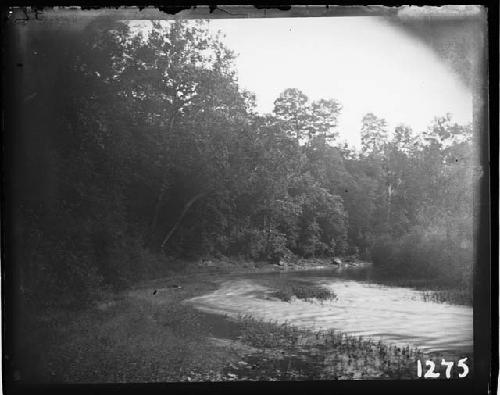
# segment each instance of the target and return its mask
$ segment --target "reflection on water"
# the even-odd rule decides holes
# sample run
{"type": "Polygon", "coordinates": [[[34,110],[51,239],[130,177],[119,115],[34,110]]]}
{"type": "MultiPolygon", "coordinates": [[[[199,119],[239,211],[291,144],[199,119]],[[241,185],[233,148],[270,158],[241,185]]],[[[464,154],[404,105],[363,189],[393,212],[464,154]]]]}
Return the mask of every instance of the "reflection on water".
{"type": "MultiPolygon", "coordinates": [[[[343,276],[318,276],[318,273],[289,273],[293,277],[298,277],[324,286],[334,291],[338,298],[336,300],[317,303],[295,300],[289,303],[271,297],[272,290],[261,285],[252,277],[231,279],[223,282],[218,290],[188,301],[201,310],[237,317],[242,314],[250,314],[258,319],[286,322],[303,328],[320,330],[325,329],[333,329],[352,334],[404,345],[408,344],[419,347],[424,351],[455,351],[472,352],[473,324],[472,307],[443,304],[422,301],[419,291],[407,288],[382,286],[363,281],[348,279],[343,276]]],[[[280,276],[276,273],[265,276],[280,276]]]]}

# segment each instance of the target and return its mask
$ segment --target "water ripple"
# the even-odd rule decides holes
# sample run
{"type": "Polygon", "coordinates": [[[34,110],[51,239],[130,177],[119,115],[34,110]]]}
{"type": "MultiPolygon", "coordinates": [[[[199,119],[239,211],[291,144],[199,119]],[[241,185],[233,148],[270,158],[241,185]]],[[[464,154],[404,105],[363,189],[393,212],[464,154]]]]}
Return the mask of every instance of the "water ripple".
{"type": "Polygon", "coordinates": [[[302,328],[320,330],[334,329],[351,334],[398,344],[409,344],[420,348],[425,351],[442,351],[456,350],[469,353],[472,349],[473,329],[472,307],[453,305],[422,301],[419,291],[400,287],[389,287],[350,280],[335,278],[312,278],[308,279],[335,291],[338,300],[315,303],[298,300],[283,302],[270,296],[271,290],[249,279],[226,280],[216,291],[186,301],[202,310],[236,317],[242,314],[249,314],[259,319],[286,322],[302,328]]]}

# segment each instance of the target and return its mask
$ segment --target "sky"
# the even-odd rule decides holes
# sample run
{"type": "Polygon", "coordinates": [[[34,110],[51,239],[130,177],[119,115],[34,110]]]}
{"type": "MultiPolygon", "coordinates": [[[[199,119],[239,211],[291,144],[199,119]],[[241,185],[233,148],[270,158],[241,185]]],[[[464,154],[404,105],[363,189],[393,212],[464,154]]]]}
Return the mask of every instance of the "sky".
{"type": "Polygon", "coordinates": [[[335,98],[342,104],[343,108],[339,121],[340,140],[359,147],[362,116],[369,112],[386,119],[391,130],[400,123],[405,123],[417,131],[424,131],[435,116],[451,113],[458,123],[472,123],[472,93],[445,63],[426,45],[381,18],[375,17],[317,17],[311,18],[224,19],[210,20],[210,30],[224,32],[226,45],[238,54],[235,63],[240,85],[256,94],[258,112],[272,112],[274,101],[284,89],[293,87],[301,90],[312,100],[323,98],[335,98]]]}

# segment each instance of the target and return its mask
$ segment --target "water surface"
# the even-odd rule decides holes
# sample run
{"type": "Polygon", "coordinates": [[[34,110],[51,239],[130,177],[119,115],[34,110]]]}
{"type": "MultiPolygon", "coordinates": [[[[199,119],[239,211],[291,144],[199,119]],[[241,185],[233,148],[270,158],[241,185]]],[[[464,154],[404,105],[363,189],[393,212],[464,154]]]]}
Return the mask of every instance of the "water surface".
{"type": "Polygon", "coordinates": [[[273,290],[263,285],[258,279],[276,277],[284,274],[277,273],[230,278],[222,282],[217,290],[189,300],[194,306],[203,311],[236,317],[247,313],[259,319],[286,322],[302,328],[317,330],[335,329],[350,334],[401,345],[410,345],[418,347],[427,352],[444,351],[472,352],[473,326],[472,307],[424,301],[420,291],[408,288],[385,286],[364,281],[350,279],[347,275],[294,272],[285,274],[292,278],[296,278],[327,287],[337,295],[337,300],[318,302],[311,302],[299,300],[284,302],[271,296],[273,290]]]}

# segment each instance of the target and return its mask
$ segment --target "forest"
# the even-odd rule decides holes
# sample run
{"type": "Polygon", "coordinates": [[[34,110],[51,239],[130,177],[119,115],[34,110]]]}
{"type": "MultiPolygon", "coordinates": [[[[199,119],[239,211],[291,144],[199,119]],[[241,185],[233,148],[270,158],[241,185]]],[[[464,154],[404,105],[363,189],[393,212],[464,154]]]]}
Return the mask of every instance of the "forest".
{"type": "Polygon", "coordinates": [[[293,255],[304,258],[356,256],[397,275],[412,278],[433,278],[468,289],[472,286],[474,250],[474,173],[476,159],[472,126],[456,124],[450,114],[437,114],[426,130],[413,130],[403,123],[390,131],[384,119],[369,112],[360,120],[361,148],[352,148],[339,139],[338,120],[343,108],[334,95],[315,101],[293,86],[277,96],[272,114],[258,114],[253,93],[240,88],[234,64],[235,55],[218,36],[210,34],[206,21],[176,21],[153,24],[149,32],[133,30],[126,22],[99,17],[80,30],[24,29],[20,54],[23,66],[16,68],[15,79],[21,82],[14,96],[16,133],[9,140],[11,178],[8,210],[13,219],[15,290],[21,300],[29,305],[82,303],[94,300],[101,290],[121,290],[140,280],[162,276],[180,262],[221,257],[272,264],[293,255]]]}

